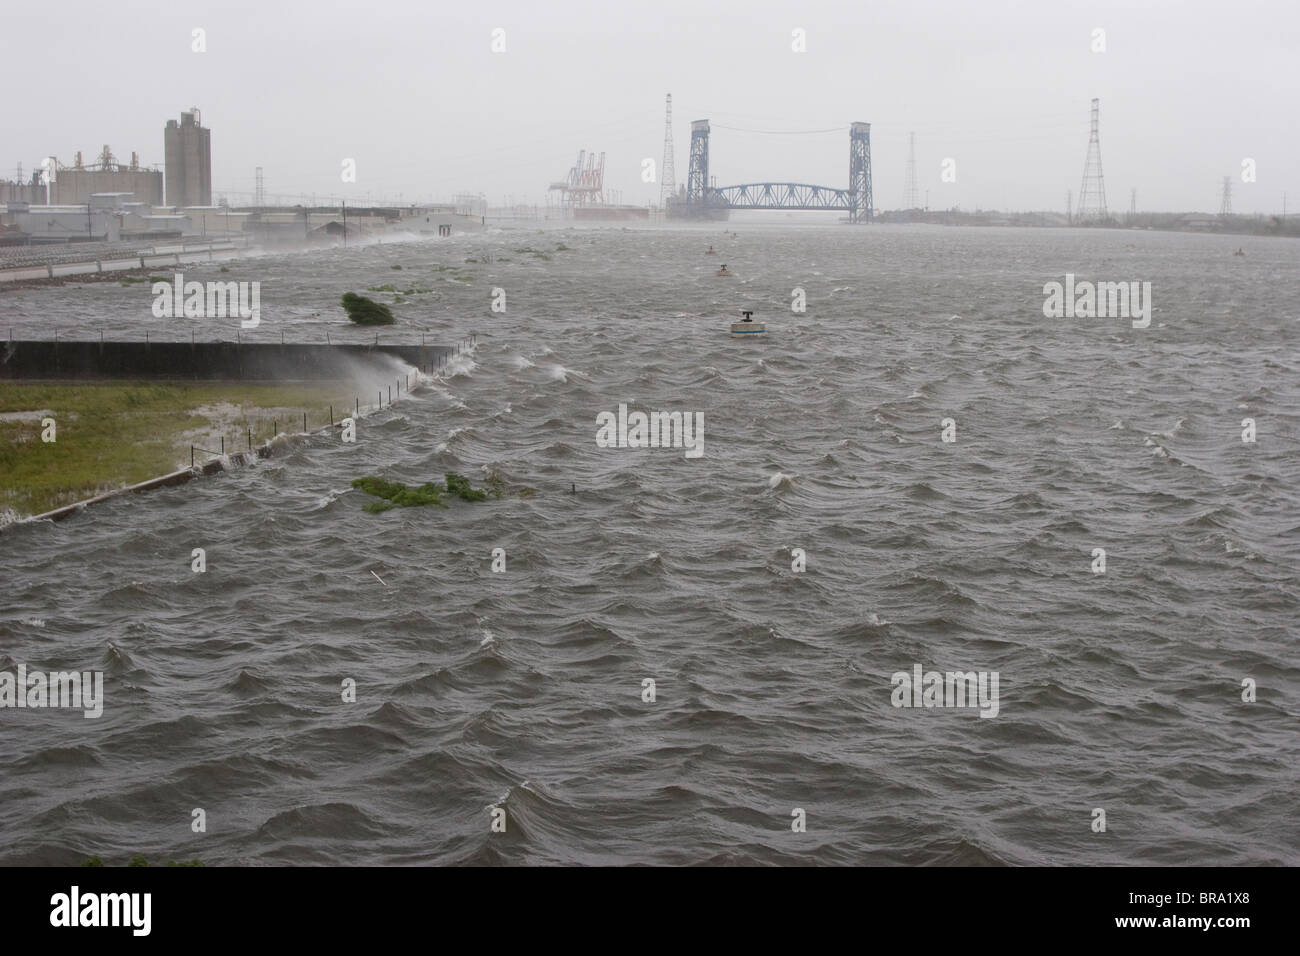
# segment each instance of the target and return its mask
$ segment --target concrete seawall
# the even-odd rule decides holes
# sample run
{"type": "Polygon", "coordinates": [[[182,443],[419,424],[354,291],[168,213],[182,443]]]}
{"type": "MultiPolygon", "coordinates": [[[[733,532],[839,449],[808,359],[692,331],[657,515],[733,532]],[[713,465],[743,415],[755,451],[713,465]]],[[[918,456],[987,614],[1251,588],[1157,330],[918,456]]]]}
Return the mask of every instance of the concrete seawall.
{"type": "Polygon", "coordinates": [[[0,380],[39,379],[109,379],[311,381],[351,378],[361,369],[381,364],[386,357],[395,358],[430,374],[457,352],[457,347],[422,345],[366,345],[260,344],[229,342],[138,342],[16,341],[0,342],[0,380]]]}
{"type": "Polygon", "coordinates": [[[49,247],[50,261],[39,261],[0,265],[0,283],[60,278],[88,274],[174,266],[192,263],[230,259],[241,255],[249,248],[246,240],[238,243],[229,240],[187,245],[181,243],[165,246],[157,245],[147,250],[136,250],[126,254],[112,250],[112,244],[94,243],[98,246],[108,245],[107,254],[70,262],[66,253],[61,254],[49,247]]]}

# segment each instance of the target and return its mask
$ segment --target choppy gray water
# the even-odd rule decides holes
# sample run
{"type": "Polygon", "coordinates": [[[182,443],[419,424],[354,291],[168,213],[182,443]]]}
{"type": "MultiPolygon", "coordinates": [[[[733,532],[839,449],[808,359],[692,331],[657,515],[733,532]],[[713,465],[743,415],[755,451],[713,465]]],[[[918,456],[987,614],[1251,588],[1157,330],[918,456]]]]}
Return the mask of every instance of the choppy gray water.
{"type": "MultiPolygon", "coordinates": [[[[324,436],[256,466],[0,535],[0,667],[106,670],[105,713],[0,710],[0,863],[68,863],[90,854],[231,863],[1299,863],[1296,628],[1300,606],[1300,246],[1296,242],[1150,233],[733,225],[695,230],[524,231],[238,261],[223,278],[262,281],[262,339],[346,339],[338,295],[385,282],[434,288],[397,311],[436,342],[478,333],[478,348],[424,391],[363,421],[355,447],[324,436]],[[349,480],[367,473],[420,483],[451,470],[537,488],[536,497],[368,514],[349,480]],[[1121,319],[1044,319],[1042,285],[1069,272],[1090,280],[1151,280],[1156,313],[1145,331],[1121,319]],[[704,413],[704,455],[596,447],[596,415],[619,407],[704,413]],[[1000,673],[1000,713],[893,707],[891,674],[923,668],[1000,673]],[[767,341],[732,341],[724,331],[739,308],[755,308],[771,330],[767,341]],[[191,548],[207,548],[208,573],[190,572],[191,548]],[[492,805],[506,808],[507,832],[490,833],[492,805]],[[507,313],[490,311],[491,287],[506,289],[507,313]],[[807,290],[807,314],[789,310],[793,287],[807,290]],[[462,267],[471,281],[446,281],[438,263],[462,267]],[[192,809],[206,810],[207,833],[191,833],[192,809]],[[343,679],[357,680],[358,702],[341,702],[343,679]],[[956,443],[940,441],[942,418],[956,420],[956,443]],[[792,572],[791,548],[807,552],[807,572],[792,572]],[[807,811],[807,833],[791,832],[793,809],[807,811]],[[1107,550],[1106,573],[1092,573],[1093,548],[1107,550]],[[1245,417],[1257,420],[1258,442],[1241,441],[1245,417]],[[507,552],[506,573],[490,571],[494,547],[507,552]],[[1093,808],[1106,810],[1107,832],[1092,832],[1093,808]],[[1258,683],[1258,701],[1242,702],[1244,679],[1258,683]]],[[[213,320],[153,320],[147,287],[112,283],[3,294],[0,321],[22,334],[210,335],[213,320]]],[[[185,267],[186,278],[214,278],[214,267],[185,267]]]]}

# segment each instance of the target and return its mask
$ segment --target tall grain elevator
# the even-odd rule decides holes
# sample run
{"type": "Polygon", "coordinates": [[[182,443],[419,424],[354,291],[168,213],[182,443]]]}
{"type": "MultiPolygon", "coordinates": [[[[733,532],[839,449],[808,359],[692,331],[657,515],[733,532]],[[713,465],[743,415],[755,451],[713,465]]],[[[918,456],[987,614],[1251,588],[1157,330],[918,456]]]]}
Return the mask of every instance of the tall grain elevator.
{"type": "Polygon", "coordinates": [[[173,206],[210,206],[212,199],[210,137],[210,130],[201,126],[201,116],[196,106],[181,114],[180,121],[169,120],[165,128],[165,182],[166,204],[173,206]]]}

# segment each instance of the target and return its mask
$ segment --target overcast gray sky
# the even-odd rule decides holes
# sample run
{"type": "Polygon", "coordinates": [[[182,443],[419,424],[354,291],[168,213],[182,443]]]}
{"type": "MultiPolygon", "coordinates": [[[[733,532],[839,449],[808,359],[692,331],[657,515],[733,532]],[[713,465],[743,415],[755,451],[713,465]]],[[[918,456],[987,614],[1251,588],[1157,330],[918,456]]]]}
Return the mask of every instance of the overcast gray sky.
{"type": "Polygon", "coordinates": [[[659,187],[641,182],[642,158],[662,159],[664,94],[673,93],[677,183],[686,178],[690,120],[712,119],[711,162],[719,186],[766,180],[847,186],[848,123],[872,122],[875,205],[884,210],[902,205],[908,131],[915,131],[918,177],[932,207],[1064,209],[1066,190],[1078,192],[1086,153],[1090,99],[1101,99],[1101,149],[1110,209],[1124,212],[1136,187],[1139,209],[1217,211],[1223,176],[1231,175],[1236,212],[1278,212],[1286,190],[1289,210],[1300,206],[1300,6],[1295,0],[1212,2],[1032,2],[941,0],[818,2],[627,0],[597,2],[370,0],[363,2],[77,0],[7,4],[0,39],[0,88],[5,89],[0,176],[52,154],[68,163],[79,148],[89,163],[107,142],[121,161],[137,150],[145,164],[163,163],[163,124],[195,105],[212,133],[214,193],[252,193],[255,167],[263,166],[267,193],[443,199],[462,191],[540,203],[583,148],[607,152],[607,184],[635,203],[657,200],[659,187]],[[344,158],[357,160],[356,184],[339,179],[344,158]],[[956,183],[939,180],[943,159],[955,159],[956,183]],[[194,28],[206,30],[206,53],[192,53],[194,28]],[[1257,182],[1241,181],[1245,158],[1256,160],[1257,182]],[[505,53],[491,52],[493,29],[505,30],[505,53]],[[806,31],[806,52],[791,49],[796,28],[806,31]],[[823,130],[830,133],[764,134],[742,130],[823,130]],[[1096,27],[1105,30],[1105,52],[1092,52],[1096,27]]]}

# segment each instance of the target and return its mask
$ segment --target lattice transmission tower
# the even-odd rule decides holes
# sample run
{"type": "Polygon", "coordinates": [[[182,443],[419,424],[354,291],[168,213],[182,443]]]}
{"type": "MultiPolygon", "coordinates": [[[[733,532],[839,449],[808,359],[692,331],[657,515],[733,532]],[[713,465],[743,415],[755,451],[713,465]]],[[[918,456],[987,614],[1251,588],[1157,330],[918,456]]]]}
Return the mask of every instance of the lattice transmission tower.
{"type": "Polygon", "coordinates": [[[661,208],[666,208],[668,200],[674,197],[676,193],[674,159],[674,147],[672,133],[672,99],[671,94],[667,94],[666,101],[666,111],[663,158],[661,168],[661,183],[660,204],[661,208]]]}
{"type": "Polygon", "coordinates": [[[1219,216],[1228,216],[1232,214],[1231,185],[1231,176],[1224,176],[1223,181],[1219,216]]]}
{"type": "Polygon", "coordinates": [[[1099,99],[1093,98],[1091,108],[1090,137],[1078,205],[1077,217],[1078,221],[1101,220],[1107,219],[1107,209],[1103,174],[1099,143],[1099,99]]]}

